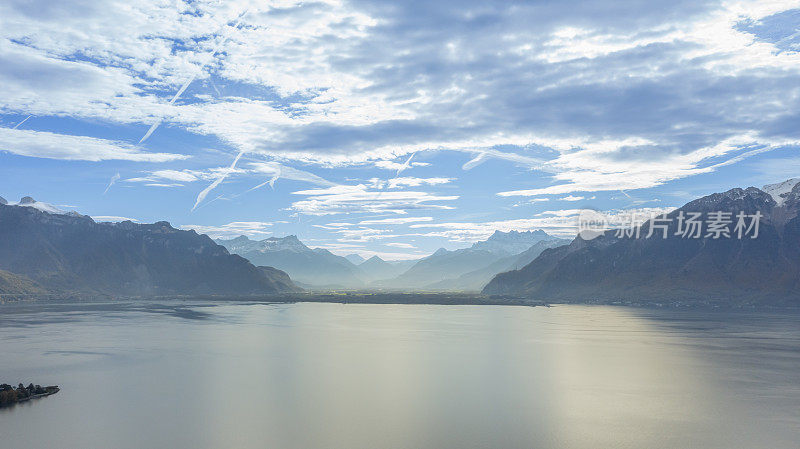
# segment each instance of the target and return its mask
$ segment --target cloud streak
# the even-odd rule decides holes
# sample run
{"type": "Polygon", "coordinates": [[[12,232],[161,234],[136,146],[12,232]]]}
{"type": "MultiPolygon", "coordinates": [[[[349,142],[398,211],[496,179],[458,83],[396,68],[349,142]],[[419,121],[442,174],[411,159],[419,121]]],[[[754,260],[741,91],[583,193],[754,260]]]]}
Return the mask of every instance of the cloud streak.
{"type": "Polygon", "coordinates": [[[221,171],[218,176],[209,186],[204,189],[199,193],[193,206],[191,211],[194,211],[198,206],[206,197],[209,193],[213,190],[227,178],[227,176],[235,170],[236,165],[241,157],[245,153],[241,150],[236,156],[228,168],[221,171]]]}
{"type": "Polygon", "coordinates": [[[338,185],[312,173],[283,165],[276,162],[255,162],[249,164],[253,172],[258,173],[262,173],[271,175],[270,179],[255,186],[243,193],[246,193],[258,189],[268,184],[273,188],[276,181],[281,178],[289,180],[303,181],[325,187],[330,187],[338,185]]]}
{"type": "Polygon", "coordinates": [[[99,161],[110,160],[123,160],[141,162],[166,162],[188,159],[188,155],[144,151],[140,148],[123,142],[104,139],[94,137],[62,134],[50,132],[20,129],[0,128],[0,150],[23,156],[67,160],[99,161]]]}
{"type": "Polygon", "coordinates": [[[23,124],[29,119],[33,116],[31,115],[29,115],[26,117],[21,121],[15,125],[12,129],[16,129],[20,127],[23,124]]]}
{"type": "MultiPolygon", "coordinates": [[[[197,77],[197,72],[184,82],[168,103],[170,106],[174,105],[177,100],[197,77]]],[[[138,144],[141,144],[147,140],[159,126],[163,122],[163,117],[161,117],[150,127],[143,137],[139,140],[138,144]]],[[[228,36],[226,35],[213,49],[210,54],[212,56],[217,54],[222,46],[227,42],[228,36]]],[[[247,13],[248,11],[246,10],[238,16],[233,27],[236,28],[247,13]]],[[[218,34],[226,28],[226,25],[223,25],[216,34],[218,34]]],[[[199,66],[198,70],[202,70],[204,68],[199,66]]]]}
{"type": "Polygon", "coordinates": [[[108,184],[103,193],[104,196],[107,192],[108,192],[112,185],[114,185],[120,178],[121,177],[119,173],[116,173],[116,174],[112,176],[108,184]]]}

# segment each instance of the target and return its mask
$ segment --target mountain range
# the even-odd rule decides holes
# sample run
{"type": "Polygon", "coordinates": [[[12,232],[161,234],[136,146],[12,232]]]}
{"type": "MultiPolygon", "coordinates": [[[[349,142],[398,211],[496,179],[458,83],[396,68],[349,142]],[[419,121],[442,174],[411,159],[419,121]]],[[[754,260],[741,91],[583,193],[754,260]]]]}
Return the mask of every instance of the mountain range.
{"type": "Polygon", "coordinates": [[[215,242],[224,246],[232,253],[240,255],[257,265],[269,265],[285,271],[296,281],[302,285],[315,288],[346,288],[350,289],[383,288],[402,290],[439,290],[478,291],[497,273],[523,266],[532,260],[544,249],[568,243],[568,241],[553,237],[540,230],[523,232],[496,232],[485,241],[476,242],[469,248],[452,251],[440,249],[430,256],[419,260],[387,261],[375,256],[365,260],[359,255],[338,256],[324,249],[307,247],[294,235],[255,240],[242,236],[231,239],[219,239],[215,242]]]}
{"type": "Polygon", "coordinates": [[[400,275],[412,266],[417,260],[408,260],[386,261],[377,256],[373,256],[359,264],[358,267],[367,279],[374,283],[393,278],[400,275]]]}
{"type": "Polygon", "coordinates": [[[243,295],[300,291],[294,281],[316,288],[478,291],[484,293],[553,302],[616,302],[762,304],[798,305],[800,301],[800,178],[758,188],[734,189],[693,200],[658,221],[650,220],[638,227],[638,236],[628,237],[617,229],[593,235],[579,235],[571,242],[548,235],[545,231],[495,232],[488,239],[454,251],[441,248],[426,258],[406,261],[386,261],[375,255],[365,260],[354,253],[344,258],[321,248],[310,249],[294,235],[255,240],[242,236],[233,239],[212,241],[208,236],[173,228],[168,222],[141,224],[131,222],[99,223],[89,217],[26,197],[14,204],[0,197],[0,294],[39,295],[50,293],[102,294],[123,296],[220,294],[243,295]],[[716,239],[707,229],[695,238],[679,233],[683,218],[696,214],[708,218],[717,213],[727,214],[730,234],[738,214],[760,217],[757,238],[729,236],[716,239]]]}
{"type": "Polygon", "coordinates": [[[544,249],[565,244],[569,241],[554,237],[541,230],[520,232],[516,231],[503,232],[497,231],[486,240],[474,243],[471,247],[452,251],[441,248],[429,256],[418,261],[406,271],[397,277],[378,284],[388,288],[427,290],[478,290],[497,273],[523,265],[537,256],[544,249]]]}
{"type": "Polygon", "coordinates": [[[256,267],[242,257],[229,254],[225,248],[216,244],[207,236],[176,229],[166,222],[139,224],[128,221],[117,223],[97,223],[89,217],[73,212],[65,213],[52,206],[27,197],[15,205],[0,200],[0,270],[4,271],[0,279],[0,287],[20,293],[37,292],[124,295],[221,294],[233,295],[275,293],[299,290],[286,274],[269,267],[256,267]]]}
{"type": "Polygon", "coordinates": [[[701,197],[668,214],[667,238],[663,238],[663,222],[648,221],[639,228],[639,237],[625,237],[612,230],[604,232],[596,238],[585,240],[579,235],[569,245],[547,250],[523,268],[499,274],[482,290],[485,294],[522,296],[539,300],[557,302],[629,301],[670,302],[715,302],[729,304],[800,304],[800,178],[761,188],[736,189],[701,197]],[[714,238],[714,234],[703,231],[699,238],[684,238],[678,231],[679,217],[699,212],[704,218],[717,212],[729,213],[733,223],[728,224],[731,238],[714,238]],[[733,233],[739,212],[751,216],[762,213],[757,237],[745,236],[741,239],[733,233]],[[652,225],[656,237],[646,238],[652,225]]]}
{"type": "Polygon", "coordinates": [[[271,266],[289,273],[292,279],[302,284],[310,286],[334,288],[357,288],[364,287],[366,283],[363,275],[354,264],[344,257],[336,255],[325,249],[318,248],[312,249],[303,244],[296,236],[292,235],[280,238],[274,237],[261,240],[252,240],[245,236],[240,236],[229,240],[219,239],[214,242],[227,248],[231,253],[239,255],[247,259],[254,264],[271,266]]]}
{"type": "Polygon", "coordinates": [[[554,238],[549,238],[538,242],[534,244],[529,248],[521,253],[508,256],[498,259],[486,266],[463,274],[455,278],[445,279],[428,285],[429,288],[437,290],[479,291],[496,275],[503,272],[519,269],[530,263],[540,255],[544,250],[565,245],[570,241],[564,239],[554,238]]]}

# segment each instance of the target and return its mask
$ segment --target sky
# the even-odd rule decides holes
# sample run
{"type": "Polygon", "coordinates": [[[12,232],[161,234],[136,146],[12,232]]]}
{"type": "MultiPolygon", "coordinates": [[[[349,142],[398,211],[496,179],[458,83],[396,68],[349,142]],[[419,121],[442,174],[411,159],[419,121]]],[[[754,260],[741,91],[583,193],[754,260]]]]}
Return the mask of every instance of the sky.
{"type": "Polygon", "coordinates": [[[613,212],[667,210],[709,193],[782,181],[800,175],[800,1],[689,1],[653,2],[648,0],[542,1],[164,1],[2,0],[0,12],[0,195],[12,202],[25,195],[102,220],[169,221],[173,226],[223,238],[244,235],[258,239],[296,234],[309,246],[388,259],[419,258],[441,247],[455,250],[500,231],[541,229],[564,238],[575,234],[579,210],[587,208],[613,212]]]}

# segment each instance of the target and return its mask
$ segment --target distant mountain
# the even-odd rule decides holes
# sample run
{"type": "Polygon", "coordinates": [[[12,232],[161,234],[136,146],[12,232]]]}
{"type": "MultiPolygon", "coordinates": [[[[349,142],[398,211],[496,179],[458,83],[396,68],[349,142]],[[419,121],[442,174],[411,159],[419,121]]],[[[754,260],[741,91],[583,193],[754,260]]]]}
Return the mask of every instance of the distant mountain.
{"type": "Polygon", "coordinates": [[[359,265],[363,263],[366,259],[365,259],[361,256],[357,254],[350,254],[343,257],[348,260],[350,262],[355,265],[359,265]]]}
{"type": "Polygon", "coordinates": [[[640,238],[616,237],[614,230],[588,241],[578,237],[569,245],[544,251],[539,257],[521,269],[497,275],[482,291],[489,294],[508,294],[555,302],[620,301],[721,302],[727,304],[756,304],[761,303],[800,304],[800,181],[792,180],[784,183],[757,188],[735,189],[707,196],[691,202],[669,214],[668,239],[661,238],[663,230],[654,226],[656,237],[644,238],[653,224],[649,221],[640,227],[640,238]],[[762,216],[758,238],[710,238],[705,227],[700,238],[684,238],[676,234],[679,213],[701,212],[705,218],[711,212],[730,212],[734,218],[728,229],[733,233],[737,221],[735,217],[740,211],[750,215],[760,212],[762,216]]]}
{"type": "Polygon", "coordinates": [[[242,236],[228,240],[215,240],[219,244],[224,246],[232,253],[237,254],[247,259],[254,264],[274,267],[287,272],[293,280],[310,286],[327,287],[339,287],[348,288],[363,287],[364,281],[359,269],[344,257],[335,255],[329,251],[321,248],[312,249],[303,244],[295,235],[280,238],[273,237],[262,240],[250,240],[247,236],[242,236]]]}
{"type": "Polygon", "coordinates": [[[441,290],[476,291],[480,291],[496,274],[504,272],[519,269],[530,263],[545,250],[551,248],[566,245],[570,241],[563,239],[554,238],[540,241],[521,253],[514,255],[501,258],[487,266],[464,274],[454,279],[446,279],[428,286],[432,289],[441,290]]]}
{"type": "Polygon", "coordinates": [[[763,191],[771,196],[776,203],[777,206],[781,206],[791,193],[794,187],[800,182],[800,178],[794,178],[783,182],[775,184],[766,185],[761,189],[763,191]]]}
{"type": "Polygon", "coordinates": [[[469,248],[452,251],[441,248],[429,256],[418,261],[409,269],[401,275],[381,284],[387,287],[409,289],[444,289],[475,290],[481,287],[476,281],[483,283],[489,280],[497,271],[466,283],[462,288],[461,275],[482,270],[492,270],[488,267],[505,259],[500,265],[501,269],[514,264],[514,257],[528,250],[539,242],[566,243],[541,230],[521,232],[515,231],[505,232],[497,231],[485,241],[476,242],[469,248]]]}
{"type": "Polygon", "coordinates": [[[474,251],[481,250],[485,250],[495,254],[503,254],[512,255],[519,254],[529,249],[533,245],[542,241],[555,240],[561,240],[547,234],[544,230],[538,230],[521,232],[513,230],[508,232],[495,231],[487,240],[474,243],[469,249],[474,251]]]}
{"type": "Polygon", "coordinates": [[[177,230],[164,221],[151,224],[136,224],[129,221],[118,223],[96,223],[89,217],[73,213],[51,213],[33,205],[42,204],[30,198],[22,200],[19,205],[0,205],[0,269],[29,278],[38,285],[54,292],[100,293],[114,295],[223,294],[258,294],[298,290],[284,274],[262,269],[254,266],[241,257],[229,254],[225,248],[215,244],[210,238],[192,231],[177,230]]]}
{"type": "Polygon", "coordinates": [[[384,280],[396,277],[408,269],[413,262],[411,261],[385,261],[377,256],[373,256],[362,263],[358,267],[367,279],[371,281],[375,281],[384,280]]]}

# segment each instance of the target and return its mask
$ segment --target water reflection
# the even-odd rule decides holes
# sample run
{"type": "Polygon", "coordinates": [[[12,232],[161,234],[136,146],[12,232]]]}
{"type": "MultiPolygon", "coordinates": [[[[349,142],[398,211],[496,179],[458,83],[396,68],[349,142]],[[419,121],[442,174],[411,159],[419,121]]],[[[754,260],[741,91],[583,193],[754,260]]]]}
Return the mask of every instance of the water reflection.
{"type": "Polygon", "coordinates": [[[800,324],[792,315],[645,311],[610,307],[559,306],[554,308],[311,304],[276,305],[268,304],[136,304],[132,305],[0,308],[0,331],[5,363],[0,364],[0,379],[62,385],[61,393],[27,406],[0,411],[0,434],[6,447],[192,447],[412,448],[515,447],[593,448],[600,447],[792,447],[800,437],[800,377],[800,324]],[[14,431],[35,425],[48,430],[31,434],[14,431]]]}

